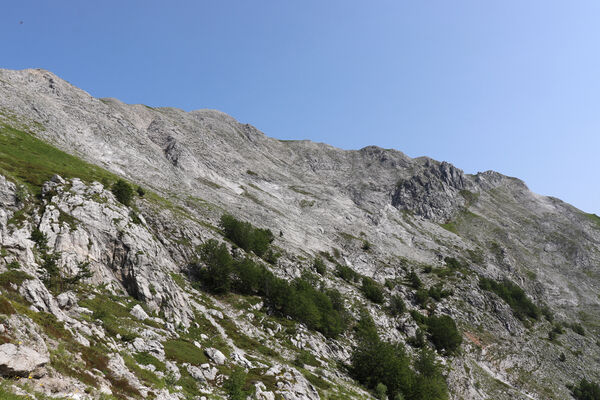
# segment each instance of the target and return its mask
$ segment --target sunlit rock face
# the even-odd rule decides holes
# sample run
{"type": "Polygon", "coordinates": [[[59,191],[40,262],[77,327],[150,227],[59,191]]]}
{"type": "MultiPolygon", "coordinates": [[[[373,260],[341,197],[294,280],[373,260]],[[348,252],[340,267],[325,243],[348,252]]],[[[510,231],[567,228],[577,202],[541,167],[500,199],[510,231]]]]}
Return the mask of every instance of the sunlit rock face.
{"type": "Polygon", "coordinates": [[[351,152],[308,141],[280,141],[215,110],[186,111],[126,104],[114,99],[96,99],[45,70],[0,71],[0,161],[10,158],[6,151],[20,134],[30,134],[56,147],[143,188],[145,195],[136,194],[131,207],[121,204],[110,190],[110,179],[92,179],[84,167],[71,168],[71,176],[49,176],[33,185],[17,166],[0,163],[0,274],[0,348],[6,359],[3,375],[32,376],[37,391],[69,398],[98,398],[102,394],[129,398],[152,397],[165,400],[226,397],[224,384],[238,367],[247,372],[253,399],[372,398],[373,394],[351,378],[346,367],[357,344],[352,327],[334,340],[280,315],[257,296],[213,295],[202,290],[189,266],[198,262],[198,246],[214,238],[240,257],[251,257],[222,236],[218,221],[224,212],[274,233],[272,247],[281,255],[268,269],[288,281],[314,271],[314,259],[321,256],[326,270],[315,285],[339,290],[353,322],[364,308],[371,314],[382,339],[404,344],[410,357],[419,354],[413,340],[422,326],[413,315],[449,315],[456,321],[464,341],[455,355],[436,354],[444,366],[451,399],[563,399],[571,396],[566,386],[582,378],[600,380],[599,346],[600,220],[558,200],[531,193],[522,181],[491,171],[470,175],[445,162],[422,158],[412,159],[400,152],[371,146],[351,152]],[[548,317],[519,318],[507,300],[479,285],[482,278],[513,281],[548,317]],[[361,290],[361,282],[340,278],[341,266],[374,280],[383,286],[384,304],[372,303],[361,290]],[[402,297],[409,311],[396,316],[388,310],[392,296],[402,297]],[[43,272],[55,266],[63,279],[57,287],[43,272]],[[411,270],[419,277],[426,297],[411,284],[411,270]],[[311,365],[297,361],[304,350],[317,359],[311,365]],[[448,293],[438,299],[428,294],[432,286],[448,293]],[[33,239],[38,231],[48,240],[44,247],[33,239]],[[86,271],[90,273],[75,284],[64,283],[86,271]]]}

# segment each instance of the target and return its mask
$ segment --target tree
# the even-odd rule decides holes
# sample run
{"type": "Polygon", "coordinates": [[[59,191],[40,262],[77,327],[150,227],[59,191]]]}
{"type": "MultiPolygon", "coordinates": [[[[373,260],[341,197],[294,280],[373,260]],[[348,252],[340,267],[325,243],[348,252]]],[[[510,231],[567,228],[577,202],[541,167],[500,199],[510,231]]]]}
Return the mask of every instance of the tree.
{"type": "Polygon", "coordinates": [[[372,279],[367,277],[362,277],[362,283],[361,290],[366,297],[373,302],[378,304],[382,304],[384,302],[384,298],[383,291],[381,287],[377,282],[372,279]]]}
{"type": "Polygon", "coordinates": [[[118,181],[113,184],[111,190],[117,200],[121,203],[126,206],[130,206],[131,202],[133,198],[134,192],[133,188],[123,179],[119,179],[118,181]]]}
{"type": "Polygon", "coordinates": [[[575,386],[571,386],[570,388],[575,399],[580,400],[600,400],[600,387],[597,383],[589,381],[583,379],[575,386]]]}
{"type": "Polygon", "coordinates": [[[205,268],[201,269],[197,267],[195,272],[199,274],[200,279],[208,290],[214,293],[226,293],[230,290],[231,286],[232,258],[224,243],[219,244],[215,239],[211,239],[201,246],[200,253],[200,259],[205,264],[205,268]]]}
{"type": "Polygon", "coordinates": [[[454,321],[450,316],[444,315],[438,317],[434,316],[427,318],[427,328],[432,342],[438,351],[444,351],[449,354],[457,350],[462,342],[462,336],[459,332],[454,321]]]}
{"type": "Polygon", "coordinates": [[[314,259],[313,266],[314,270],[321,275],[324,275],[326,271],[326,267],[324,262],[322,258],[321,257],[317,257],[314,259]]]}
{"type": "Polygon", "coordinates": [[[237,367],[232,373],[228,380],[225,382],[224,387],[228,396],[228,400],[245,400],[250,393],[244,390],[246,379],[246,374],[241,367],[237,367]]]}

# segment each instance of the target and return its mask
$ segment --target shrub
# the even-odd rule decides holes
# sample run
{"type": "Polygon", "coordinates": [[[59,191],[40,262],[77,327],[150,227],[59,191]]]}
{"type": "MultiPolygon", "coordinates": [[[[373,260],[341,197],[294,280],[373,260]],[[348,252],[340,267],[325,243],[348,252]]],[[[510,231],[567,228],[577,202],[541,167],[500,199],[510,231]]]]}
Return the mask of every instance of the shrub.
{"type": "Polygon", "coordinates": [[[34,241],[37,247],[40,251],[44,251],[47,250],[47,246],[48,240],[46,234],[42,232],[37,228],[34,228],[31,233],[30,238],[33,242],[34,241]]]}
{"type": "Polygon", "coordinates": [[[15,270],[20,269],[20,265],[18,261],[14,260],[7,264],[7,269],[11,270],[15,270]]]}
{"type": "Polygon", "coordinates": [[[411,268],[410,272],[408,274],[407,279],[410,285],[415,289],[419,289],[423,286],[422,282],[418,276],[415,272],[414,269],[411,268]]]}
{"type": "Polygon", "coordinates": [[[568,325],[574,332],[582,336],[585,336],[585,331],[583,327],[580,323],[573,323],[568,325]]]}
{"type": "Polygon", "coordinates": [[[415,302],[423,307],[426,306],[427,303],[429,299],[429,295],[427,290],[423,289],[418,289],[415,294],[415,302]]]}
{"type": "Polygon", "coordinates": [[[589,381],[583,379],[575,386],[570,387],[573,397],[577,400],[600,400],[600,387],[597,383],[589,381]]]}
{"type": "Polygon", "coordinates": [[[309,365],[312,366],[317,367],[320,365],[316,358],[309,352],[305,350],[301,350],[297,357],[295,358],[294,363],[297,367],[304,368],[305,365],[309,365]]]}
{"type": "Polygon", "coordinates": [[[550,341],[551,341],[555,340],[558,336],[559,335],[564,333],[564,331],[561,324],[560,323],[556,323],[555,325],[554,323],[553,329],[549,332],[548,337],[550,341]]]}
{"type": "Polygon", "coordinates": [[[245,400],[248,395],[249,397],[250,392],[244,390],[247,375],[241,367],[237,367],[231,374],[229,378],[223,386],[227,394],[229,400],[245,400]]]}
{"type": "Polygon", "coordinates": [[[326,269],[325,263],[324,262],[322,258],[318,257],[314,258],[313,267],[317,273],[321,275],[325,275],[326,269]]]}
{"type": "Polygon", "coordinates": [[[369,251],[371,248],[371,243],[369,241],[365,240],[363,240],[361,247],[362,250],[365,251],[369,251]]]}
{"type": "Polygon", "coordinates": [[[376,385],[375,389],[376,397],[381,400],[387,400],[387,389],[386,385],[380,383],[376,385]]]}
{"type": "Polygon", "coordinates": [[[443,298],[450,296],[453,292],[448,290],[443,290],[442,286],[443,285],[439,284],[429,288],[428,292],[428,296],[437,301],[439,301],[443,298]]]}
{"type": "Polygon", "coordinates": [[[462,342],[462,336],[459,332],[453,319],[450,316],[444,315],[438,317],[434,316],[427,318],[427,329],[431,340],[435,347],[439,351],[443,351],[450,354],[456,351],[462,342]]]}
{"type": "Polygon", "coordinates": [[[384,297],[382,287],[377,282],[372,279],[367,277],[362,277],[362,285],[361,290],[366,298],[377,304],[382,304],[384,301],[384,297]]]}
{"type": "Polygon", "coordinates": [[[233,259],[224,243],[219,244],[216,240],[210,239],[200,247],[200,259],[205,265],[205,269],[196,264],[193,265],[193,269],[202,282],[206,289],[214,293],[226,293],[230,290],[231,284],[231,276],[233,259]]]}
{"type": "Polygon", "coordinates": [[[360,275],[351,268],[347,266],[339,265],[341,264],[336,264],[336,275],[343,279],[344,280],[350,283],[353,282],[358,282],[360,279],[360,275]]]}
{"type": "Polygon", "coordinates": [[[111,190],[117,200],[121,203],[126,206],[130,206],[133,198],[134,192],[132,186],[123,179],[119,179],[112,185],[111,190]]]}
{"type": "Polygon", "coordinates": [[[139,197],[144,197],[145,195],[145,191],[141,186],[137,186],[137,187],[136,191],[139,197]]]}
{"type": "Polygon", "coordinates": [[[520,287],[507,279],[499,282],[482,277],[481,276],[479,285],[482,289],[496,293],[501,298],[511,307],[515,316],[522,321],[529,317],[535,320],[539,319],[540,313],[539,308],[531,301],[520,287]]]}
{"type": "Polygon", "coordinates": [[[395,295],[390,298],[390,300],[389,311],[392,316],[399,316],[405,313],[406,311],[406,305],[403,299],[399,295],[395,295]]]}
{"type": "Polygon", "coordinates": [[[257,256],[261,257],[265,254],[269,247],[270,243],[274,240],[274,236],[270,230],[266,229],[255,228],[252,224],[238,220],[234,217],[228,214],[223,214],[220,221],[220,226],[223,230],[225,236],[234,242],[238,246],[246,251],[253,251],[257,256]]]}
{"type": "Polygon", "coordinates": [[[459,269],[463,267],[463,265],[460,261],[453,257],[445,257],[444,260],[448,268],[453,269],[459,269]]]}

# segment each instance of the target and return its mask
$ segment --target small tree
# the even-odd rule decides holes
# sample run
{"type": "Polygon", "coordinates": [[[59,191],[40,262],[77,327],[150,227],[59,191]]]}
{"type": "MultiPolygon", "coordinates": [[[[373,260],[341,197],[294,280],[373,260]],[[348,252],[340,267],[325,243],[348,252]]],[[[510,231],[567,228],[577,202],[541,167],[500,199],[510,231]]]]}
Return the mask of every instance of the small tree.
{"type": "Polygon", "coordinates": [[[384,303],[384,297],[382,288],[377,282],[372,279],[367,277],[362,277],[362,285],[361,290],[367,298],[375,303],[380,304],[384,303]]]}
{"type": "Polygon", "coordinates": [[[404,301],[401,296],[397,295],[393,295],[390,299],[389,311],[392,316],[399,316],[405,313],[406,311],[406,305],[404,301]]]}
{"type": "Polygon", "coordinates": [[[320,257],[316,257],[313,263],[313,267],[317,273],[321,274],[319,275],[324,275],[326,271],[326,267],[324,262],[322,258],[320,257]]]}
{"type": "Polygon", "coordinates": [[[228,380],[225,382],[224,387],[228,396],[228,400],[245,400],[250,393],[244,390],[245,383],[246,379],[246,374],[242,368],[237,367],[232,373],[228,380]]]}
{"type": "Polygon", "coordinates": [[[431,340],[438,351],[444,350],[447,353],[452,353],[457,350],[462,342],[462,337],[458,330],[454,321],[450,316],[444,315],[439,317],[433,316],[427,319],[428,330],[431,340]]]}
{"type": "Polygon", "coordinates": [[[378,383],[375,388],[376,397],[380,400],[386,400],[387,398],[387,388],[384,384],[380,383],[378,383]]]}
{"type": "Polygon", "coordinates": [[[112,185],[111,190],[117,200],[121,203],[126,206],[130,206],[134,193],[133,189],[124,179],[120,179],[112,185]]]}
{"type": "Polygon", "coordinates": [[[226,293],[230,290],[231,286],[232,258],[227,249],[224,243],[219,244],[215,239],[210,239],[200,247],[200,259],[205,264],[205,268],[201,268],[195,264],[194,268],[195,272],[199,275],[200,279],[208,290],[215,293],[226,293]]]}

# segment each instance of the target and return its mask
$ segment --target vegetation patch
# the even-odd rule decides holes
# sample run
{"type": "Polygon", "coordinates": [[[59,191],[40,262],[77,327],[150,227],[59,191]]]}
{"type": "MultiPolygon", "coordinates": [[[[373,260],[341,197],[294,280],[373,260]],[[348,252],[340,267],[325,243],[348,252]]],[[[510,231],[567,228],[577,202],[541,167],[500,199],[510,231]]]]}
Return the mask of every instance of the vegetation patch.
{"type": "Polygon", "coordinates": [[[166,357],[179,363],[188,363],[194,365],[198,365],[209,362],[208,360],[201,349],[200,349],[193,344],[183,339],[171,339],[163,343],[166,357]]]}
{"type": "Polygon", "coordinates": [[[350,371],[353,377],[370,389],[383,396],[387,395],[393,399],[430,400],[448,400],[448,389],[440,367],[431,351],[423,349],[418,359],[411,369],[411,360],[402,345],[389,343],[381,340],[378,334],[375,324],[369,315],[364,313],[357,327],[357,334],[358,344],[351,358],[350,371]]]}
{"type": "Polygon", "coordinates": [[[56,174],[66,178],[79,178],[85,181],[115,182],[118,178],[114,175],[103,169],[64,152],[38,139],[34,135],[6,125],[0,125],[0,172],[16,181],[24,184],[36,194],[40,194],[42,184],[56,174]]]}
{"type": "Polygon", "coordinates": [[[262,257],[266,254],[268,249],[274,238],[273,234],[270,230],[257,228],[248,222],[243,222],[228,214],[224,214],[221,218],[220,225],[226,237],[236,244],[238,246],[248,252],[251,251],[260,257],[262,257]]]}
{"type": "Polygon", "coordinates": [[[237,293],[248,295],[257,295],[263,297],[267,306],[277,313],[288,316],[307,325],[311,329],[318,330],[328,337],[334,337],[345,331],[347,324],[347,316],[342,298],[337,290],[320,290],[315,288],[311,282],[304,277],[290,282],[277,277],[263,265],[255,263],[251,258],[235,259],[229,254],[225,245],[214,240],[210,240],[200,247],[200,260],[204,265],[197,263],[191,265],[191,270],[200,281],[204,288],[212,292],[224,294],[232,290],[237,293]]]}
{"type": "Polygon", "coordinates": [[[535,320],[539,319],[541,313],[538,307],[530,300],[522,289],[508,279],[498,282],[488,278],[480,277],[479,285],[482,289],[496,293],[501,298],[511,307],[515,316],[522,321],[531,318],[535,320]]]}

